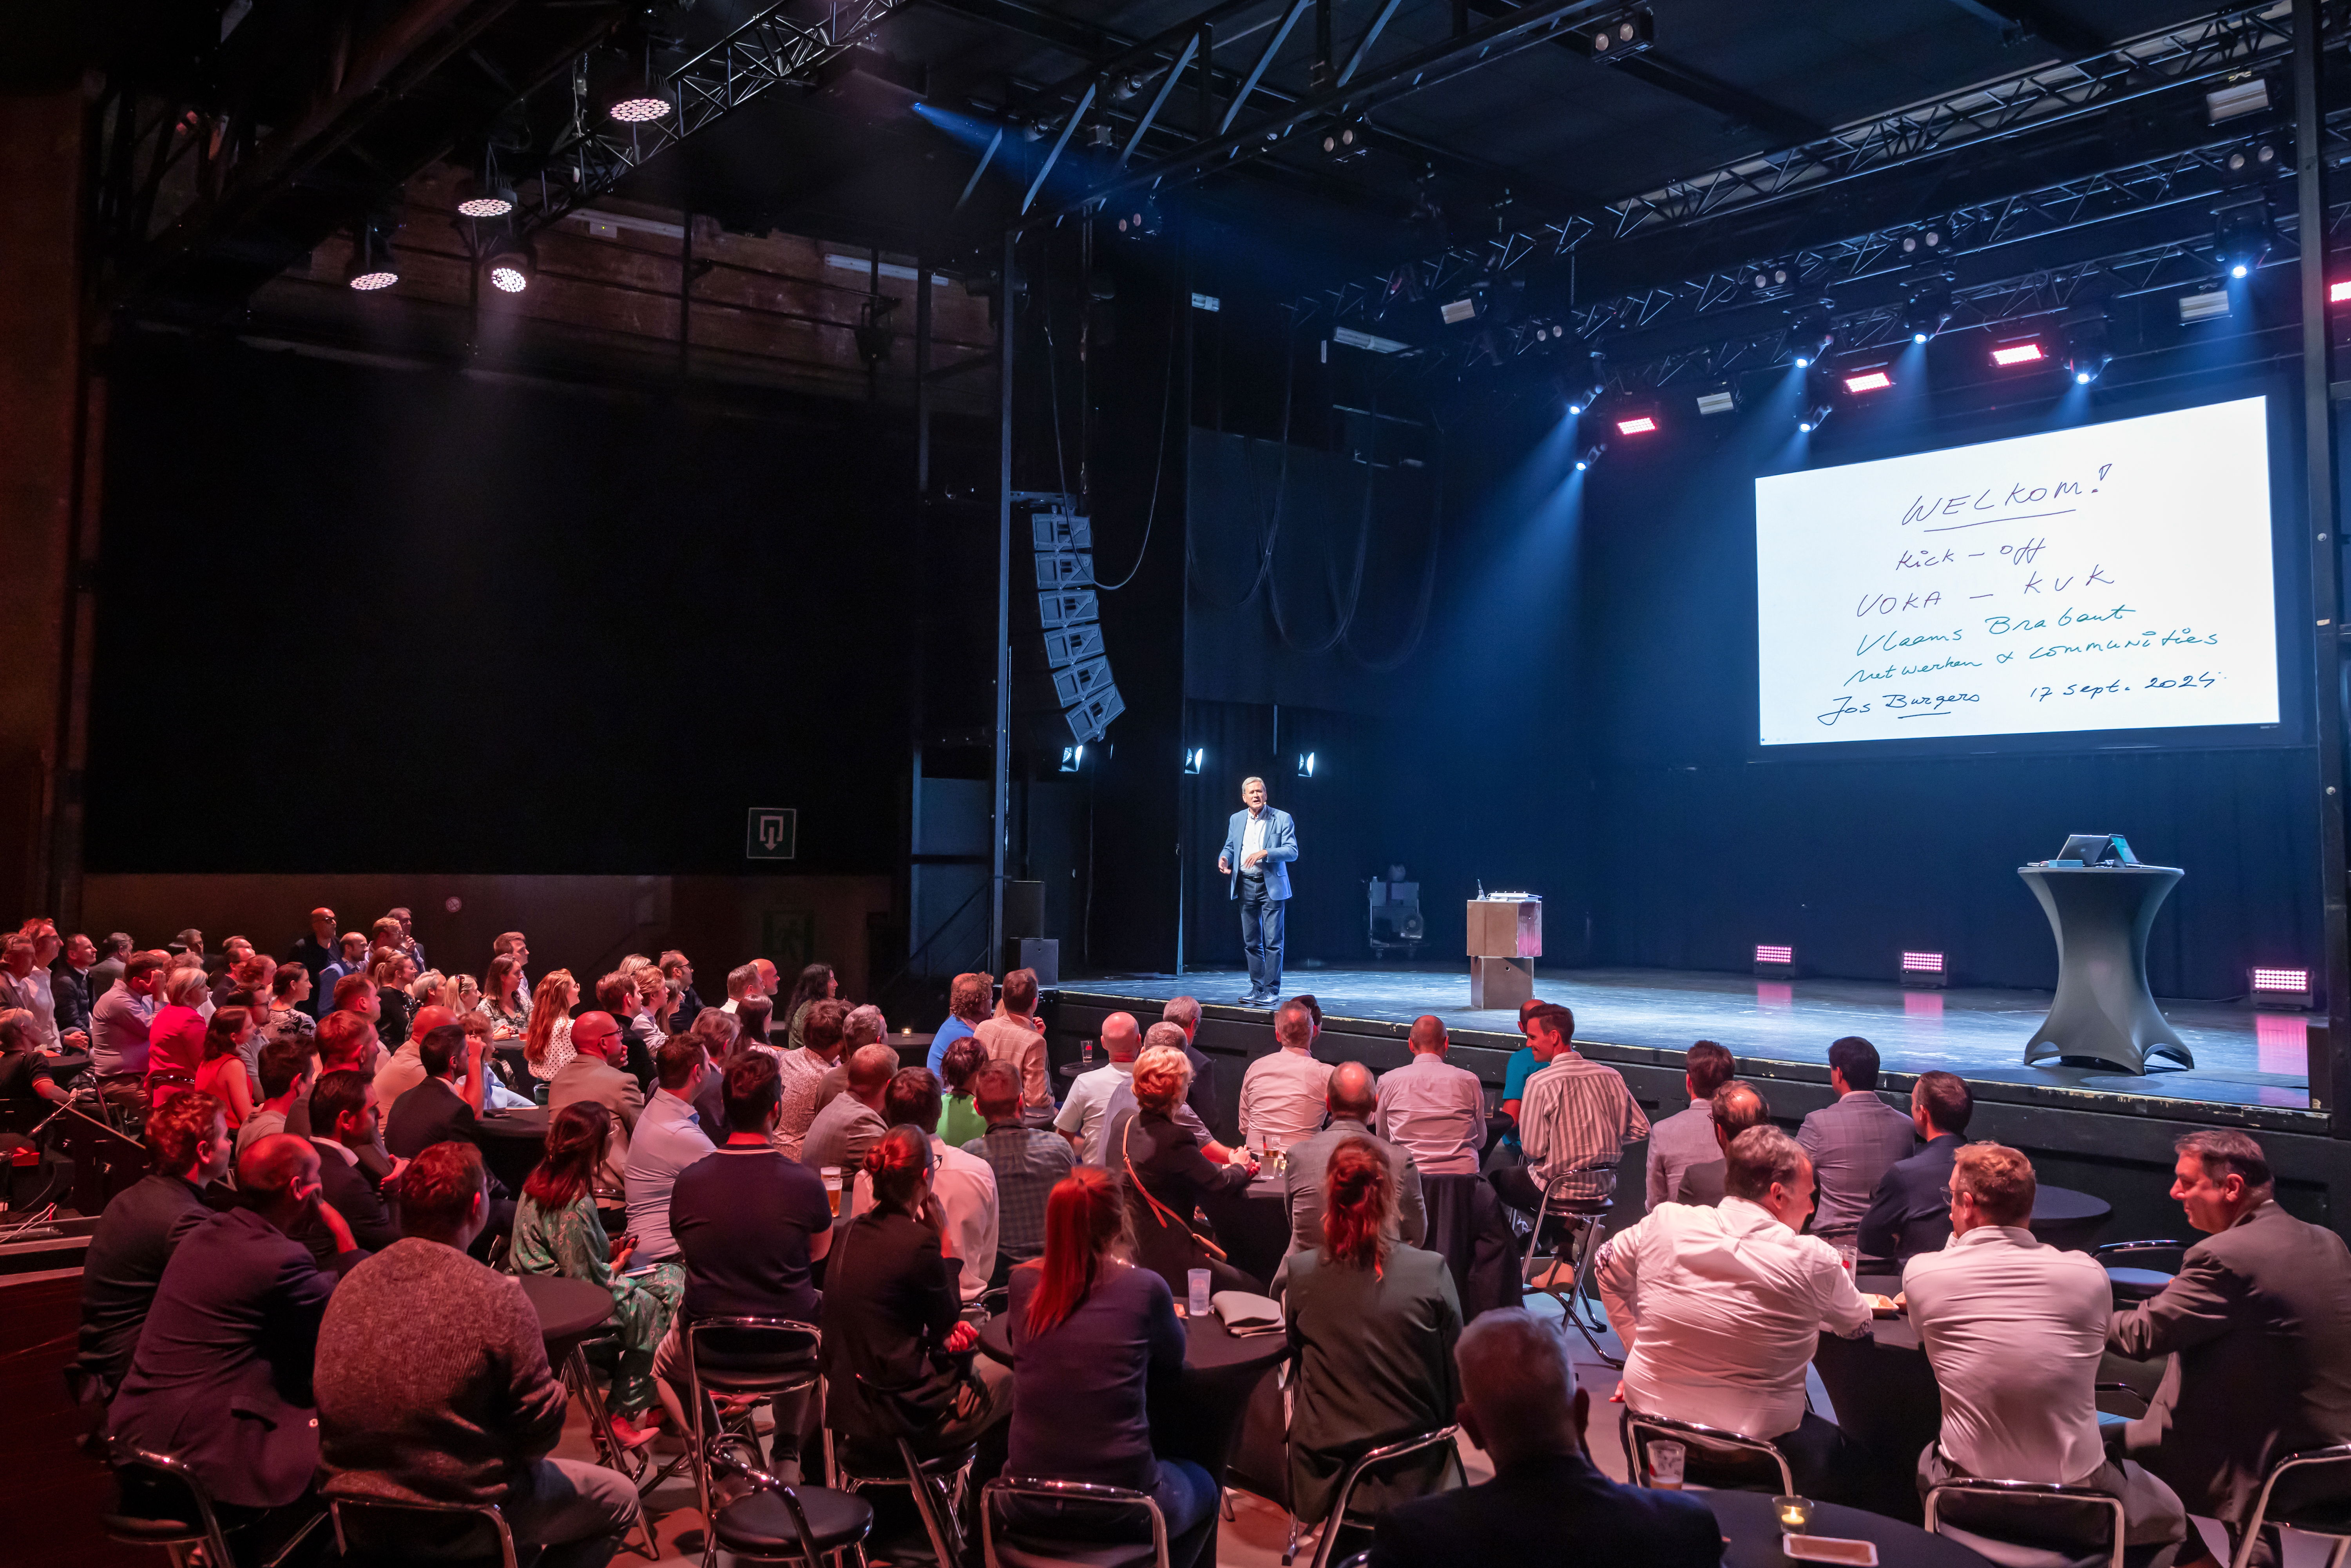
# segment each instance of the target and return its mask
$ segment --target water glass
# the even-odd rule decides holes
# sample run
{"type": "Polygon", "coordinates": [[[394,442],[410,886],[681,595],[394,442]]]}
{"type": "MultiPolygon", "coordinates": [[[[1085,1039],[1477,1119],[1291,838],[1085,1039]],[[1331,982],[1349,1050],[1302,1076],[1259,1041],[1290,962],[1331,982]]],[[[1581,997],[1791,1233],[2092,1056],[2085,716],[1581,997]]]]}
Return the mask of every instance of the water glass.
{"type": "Polygon", "coordinates": [[[1686,1470],[1687,1448],[1680,1442],[1651,1439],[1646,1446],[1652,1487],[1667,1490],[1682,1490],[1686,1470]]]}
{"type": "Polygon", "coordinates": [[[1207,1269],[1194,1269],[1187,1271],[1188,1299],[1188,1310],[1191,1316],[1205,1319],[1212,1311],[1211,1295],[1211,1271],[1207,1269]]]}

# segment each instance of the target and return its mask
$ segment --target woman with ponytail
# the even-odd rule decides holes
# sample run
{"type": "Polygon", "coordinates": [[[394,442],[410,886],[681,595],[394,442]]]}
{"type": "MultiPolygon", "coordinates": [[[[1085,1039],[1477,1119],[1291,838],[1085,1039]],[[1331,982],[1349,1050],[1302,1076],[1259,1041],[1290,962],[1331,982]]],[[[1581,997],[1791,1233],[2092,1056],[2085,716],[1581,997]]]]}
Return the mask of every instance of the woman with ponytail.
{"type": "MultiPolygon", "coordinates": [[[[1118,1183],[1102,1168],[1079,1166],[1052,1188],[1046,1202],[1044,1254],[1012,1270],[1008,1308],[1017,1392],[1007,1467],[1010,1474],[1125,1488],[1154,1495],[1165,1519],[1173,1568],[1191,1568],[1216,1518],[1217,1485],[1199,1465],[1155,1456],[1145,1406],[1147,1383],[1181,1373],[1187,1340],[1168,1284],[1156,1272],[1133,1265],[1125,1202],[1118,1183]]],[[[1050,1534],[1059,1504],[1023,1509],[1023,1526],[1050,1534]]],[[[1102,1516],[1096,1511],[1071,1520],[1075,1530],[1100,1529],[1102,1516]]]]}
{"type": "Polygon", "coordinates": [[[977,1341],[977,1329],[960,1318],[962,1261],[954,1254],[954,1235],[932,1190],[933,1155],[928,1135],[913,1124],[899,1124],[876,1140],[863,1161],[873,1201],[835,1241],[828,1260],[821,1324],[829,1424],[855,1445],[877,1445],[886,1456],[895,1437],[906,1437],[919,1454],[942,1452],[969,1442],[1008,1415],[1011,1373],[984,1357],[965,1369],[977,1341]]]}
{"type": "MultiPolygon", "coordinates": [[[[1289,1257],[1275,1282],[1283,1298],[1295,1373],[1295,1400],[1289,1443],[1292,1512],[1309,1525],[1327,1516],[1340,1478],[1350,1461],[1366,1449],[1452,1425],[1460,1394],[1453,1348],[1463,1326],[1456,1287],[1442,1256],[1394,1240],[1395,1176],[1381,1151],[1366,1137],[1341,1141],[1326,1170],[1322,1245],[1289,1257]]],[[[1439,1448],[1416,1464],[1359,1486],[1350,1508],[1374,1513],[1460,1480],[1451,1450],[1439,1448]]]]}

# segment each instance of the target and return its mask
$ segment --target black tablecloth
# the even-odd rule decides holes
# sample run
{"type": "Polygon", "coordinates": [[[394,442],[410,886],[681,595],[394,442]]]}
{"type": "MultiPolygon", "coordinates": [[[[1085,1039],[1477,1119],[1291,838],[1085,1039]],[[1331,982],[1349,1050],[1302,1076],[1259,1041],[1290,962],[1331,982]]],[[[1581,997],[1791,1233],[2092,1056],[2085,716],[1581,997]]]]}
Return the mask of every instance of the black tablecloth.
{"type": "Polygon", "coordinates": [[[551,1362],[560,1362],[574,1343],[597,1331],[612,1319],[615,1308],[609,1290],[587,1281],[550,1275],[526,1274],[517,1277],[538,1317],[551,1362]]]}
{"type": "Polygon", "coordinates": [[[2086,1251],[2095,1242],[2098,1233],[2113,1212],[2110,1203],[2090,1193],[2064,1187],[2043,1185],[2038,1186],[2029,1225],[2036,1239],[2053,1247],[2086,1251]]]}
{"type": "Polygon", "coordinates": [[[512,1192],[517,1193],[542,1155],[552,1113],[543,1106],[486,1113],[477,1118],[479,1140],[486,1165],[512,1192]]]}
{"type": "MultiPolygon", "coordinates": [[[[1876,1546],[1881,1568],[1989,1568],[1986,1558],[1955,1542],[1901,1521],[1856,1509],[1816,1503],[1808,1534],[1869,1541],[1876,1546]]],[[[1791,1568],[1796,1562],[1781,1550],[1782,1531],[1770,1497],[1759,1493],[1695,1490],[1689,1494],[1708,1505],[1727,1540],[1722,1557],[1723,1568],[1791,1568]]]]}

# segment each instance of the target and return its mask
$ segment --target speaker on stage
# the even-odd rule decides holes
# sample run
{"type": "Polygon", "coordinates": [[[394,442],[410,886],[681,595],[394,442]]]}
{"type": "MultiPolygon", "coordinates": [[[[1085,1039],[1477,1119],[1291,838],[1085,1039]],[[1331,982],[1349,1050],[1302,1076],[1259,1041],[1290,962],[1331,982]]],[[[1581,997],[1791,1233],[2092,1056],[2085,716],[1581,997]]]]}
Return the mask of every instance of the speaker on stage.
{"type": "Polygon", "coordinates": [[[1042,937],[1043,914],[1042,882],[1008,880],[1005,885],[1003,906],[1004,937],[1008,945],[1018,939],[1042,937]]]}
{"type": "Polygon", "coordinates": [[[1006,973],[1017,968],[1028,968],[1036,972],[1040,991],[1056,988],[1058,985],[1058,939],[1033,937],[1007,938],[1002,956],[1003,968],[1006,973]]]}

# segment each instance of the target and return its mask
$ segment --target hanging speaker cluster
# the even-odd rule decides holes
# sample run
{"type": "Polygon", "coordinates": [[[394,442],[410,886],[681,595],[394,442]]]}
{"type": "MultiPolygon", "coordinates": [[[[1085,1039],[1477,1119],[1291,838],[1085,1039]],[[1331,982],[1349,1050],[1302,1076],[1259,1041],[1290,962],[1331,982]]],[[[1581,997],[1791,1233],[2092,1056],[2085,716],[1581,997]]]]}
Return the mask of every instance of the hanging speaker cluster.
{"type": "Polygon", "coordinates": [[[1100,622],[1089,517],[1059,511],[1041,510],[1031,515],[1036,578],[1047,663],[1057,697],[1075,741],[1081,745],[1099,740],[1125,706],[1113,681],[1100,622]]]}

